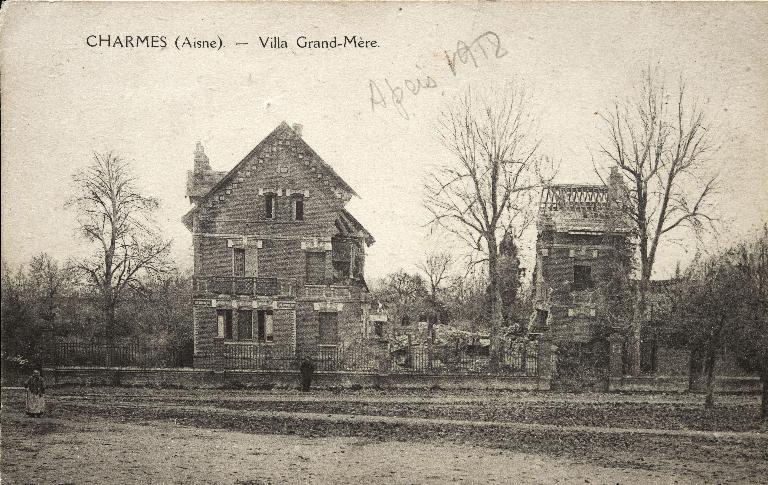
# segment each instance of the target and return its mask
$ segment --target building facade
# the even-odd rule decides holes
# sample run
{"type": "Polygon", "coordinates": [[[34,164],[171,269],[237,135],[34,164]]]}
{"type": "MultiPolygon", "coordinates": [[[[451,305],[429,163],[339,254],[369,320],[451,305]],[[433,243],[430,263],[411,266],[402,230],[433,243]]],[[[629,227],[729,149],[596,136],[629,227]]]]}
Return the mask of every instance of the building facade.
{"type": "Polygon", "coordinates": [[[601,336],[601,331],[611,326],[618,305],[610,300],[622,286],[629,283],[631,264],[631,226],[625,216],[628,194],[621,175],[614,170],[605,185],[584,185],[562,184],[545,187],[539,209],[534,277],[534,312],[530,330],[535,333],[547,333],[558,346],[568,343],[589,343],[601,336]]]}
{"type": "Polygon", "coordinates": [[[214,172],[199,142],[194,153],[194,169],[188,173],[187,194],[193,206],[182,220],[192,234],[194,258],[193,296],[194,355],[196,367],[215,366],[228,356],[295,356],[312,355],[324,350],[336,351],[359,344],[371,335],[370,300],[364,276],[365,252],[375,239],[344,207],[356,192],[304,142],[300,125],[289,126],[284,121],[229,172],[214,172]]]}

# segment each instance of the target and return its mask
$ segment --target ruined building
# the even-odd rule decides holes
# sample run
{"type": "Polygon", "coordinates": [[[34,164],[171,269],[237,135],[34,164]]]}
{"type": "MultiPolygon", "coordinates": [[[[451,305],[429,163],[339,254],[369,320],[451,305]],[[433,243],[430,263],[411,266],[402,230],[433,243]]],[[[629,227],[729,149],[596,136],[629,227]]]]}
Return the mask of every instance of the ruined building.
{"type": "Polygon", "coordinates": [[[194,170],[188,173],[187,194],[193,207],[182,219],[192,234],[194,257],[193,310],[195,366],[214,365],[226,356],[263,354],[293,356],[316,353],[320,349],[337,349],[366,339],[370,333],[368,290],[364,278],[365,251],[375,240],[344,207],[356,192],[303,141],[301,125],[290,126],[283,122],[227,173],[212,171],[202,145],[198,143],[194,153],[194,170]]]}
{"type": "Polygon", "coordinates": [[[615,293],[629,281],[632,227],[624,214],[628,199],[628,193],[620,173],[615,170],[610,173],[607,185],[584,185],[566,184],[550,185],[544,189],[540,203],[537,229],[536,262],[534,273],[534,313],[531,324],[532,333],[547,333],[556,344],[573,343],[588,343],[600,337],[600,332],[611,325],[615,316],[611,313],[621,306],[611,299],[621,297],[615,293]]]}

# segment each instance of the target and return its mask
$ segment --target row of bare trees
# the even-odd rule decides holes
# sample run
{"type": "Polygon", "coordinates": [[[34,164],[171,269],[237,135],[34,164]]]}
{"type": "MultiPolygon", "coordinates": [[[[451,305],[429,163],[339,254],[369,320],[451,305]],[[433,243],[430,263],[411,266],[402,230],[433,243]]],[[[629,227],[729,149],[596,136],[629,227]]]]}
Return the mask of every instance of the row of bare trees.
{"type": "MultiPolygon", "coordinates": [[[[537,213],[537,197],[541,188],[553,180],[557,169],[550,158],[541,153],[541,140],[531,97],[520,84],[510,83],[494,91],[468,91],[445,109],[440,117],[437,134],[449,157],[431,175],[425,186],[425,205],[432,215],[431,225],[457,237],[469,250],[473,264],[481,264],[487,267],[491,340],[491,366],[498,365],[499,334],[504,321],[504,303],[500,293],[500,282],[505,274],[499,263],[503,241],[515,243],[531,226],[537,213]]],[[[640,371],[640,334],[647,317],[647,290],[659,249],[671,233],[687,228],[700,234],[706,223],[714,221],[709,208],[717,179],[706,174],[711,157],[716,151],[711,125],[698,98],[689,94],[682,79],[675,90],[669,90],[656,77],[656,69],[645,70],[634,96],[613,102],[610,108],[600,113],[604,128],[604,140],[597,143],[601,165],[618,167],[626,183],[630,203],[622,208],[633,226],[639,262],[634,309],[629,331],[632,374],[640,371]]]]}

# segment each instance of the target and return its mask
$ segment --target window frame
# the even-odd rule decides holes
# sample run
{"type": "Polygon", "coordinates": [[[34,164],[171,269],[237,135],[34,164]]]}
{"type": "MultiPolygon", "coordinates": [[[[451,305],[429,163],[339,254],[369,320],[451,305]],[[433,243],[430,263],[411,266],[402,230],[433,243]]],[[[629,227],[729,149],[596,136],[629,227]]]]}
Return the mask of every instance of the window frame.
{"type": "Polygon", "coordinates": [[[256,324],[254,327],[254,334],[255,332],[254,340],[261,344],[269,344],[274,343],[274,314],[273,310],[263,309],[258,309],[256,312],[256,324]]]}
{"type": "Polygon", "coordinates": [[[578,291],[588,290],[594,288],[594,281],[592,277],[592,269],[591,265],[583,264],[573,264],[573,290],[578,291]],[[587,272],[580,272],[585,268],[587,272]],[[585,275],[587,279],[584,279],[585,275]]]}
{"type": "Polygon", "coordinates": [[[304,222],[306,213],[305,212],[306,207],[305,206],[305,201],[303,196],[294,196],[292,199],[292,220],[296,222],[304,222]],[[301,218],[298,217],[299,213],[299,204],[301,208],[301,218]]]}
{"type": "Polygon", "coordinates": [[[373,324],[373,334],[374,338],[380,339],[384,339],[385,337],[385,322],[381,321],[374,321],[373,324]]]}
{"type": "Polygon", "coordinates": [[[246,274],[246,249],[243,247],[232,247],[232,276],[237,277],[244,277],[246,274]],[[238,261],[238,254],[242,254],[242,260],[238,261]],[[238,272],[238,268],[242,271],[238,272]],[[238,267],[239,262],[240,264],[238,267]]]}
{"type": "Polygon", "coordinates": [[[336,347],[339,343],[339,337],[338,332],[339,328],[339,319],[338,312],[332,312],[320,311],[318,314],[318,330],[317,345],[327,347],[336,347]],[[334,331],[332,344],[327,338],[323,338],[324,334],[322,331],[323,329],[323,318],[332,318],[334,331]]]}
{"type": "Polygon", "coordinates": [[[327,275],[326,273],[329,255],[327,251],[305,251],[305,271],[304,278],[307,285],[324,285],[327,280],[327,275]],[[317,279],[314,278],[310,279],[310,268],[312,267],[311,262],[312,258],[317,258],[318,264],[322,258],[322,271],[318,271],[319,275],[317,279]]]}
{"type": "Polygon", "coordinates": [[[265,199],[264,210],[264,218],[267,220],[277,220],[278,198],[276,193],[269,192],[264,194],[265,199]]]}
{"type": "Polygon", "coordinates": [[[227,340],[233,340],[233,309],[217,309],[217,337],[227,340]]]}
{"type": "Polygon", "coordinates": [[[237,341],[253,341],[253,311],[250,309],[238,309],[237,341]],[[242,324],[243,320],[241,317],[247,313],[250,317],[246,320],[250,320],[250,337],[243,338],[242,333],[242,324]]]}

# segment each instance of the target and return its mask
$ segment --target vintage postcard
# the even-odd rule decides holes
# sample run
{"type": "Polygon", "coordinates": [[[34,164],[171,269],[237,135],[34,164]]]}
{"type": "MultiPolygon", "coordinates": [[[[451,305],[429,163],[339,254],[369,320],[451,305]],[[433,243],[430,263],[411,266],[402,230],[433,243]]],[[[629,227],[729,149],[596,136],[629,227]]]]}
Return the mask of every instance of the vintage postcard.
{"type": "Polygon", "coordinates": [[[2,198],[2,477],[3,483],[381,483],[761,483],[768,470],[768,5],[748,2],[230,2],[8,1],[0,9],[0,70],[2,198]]]}

